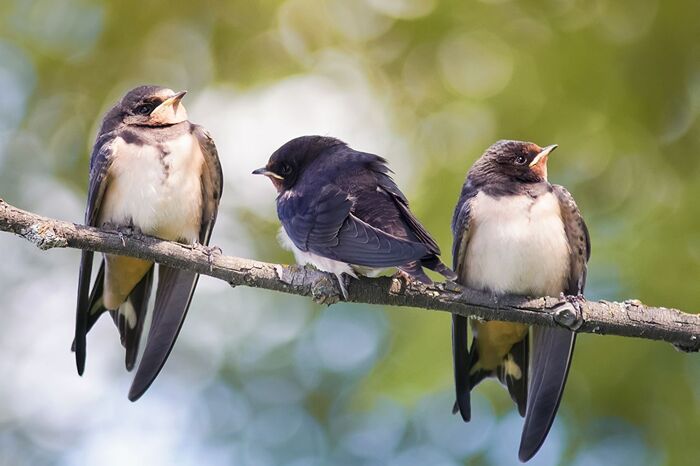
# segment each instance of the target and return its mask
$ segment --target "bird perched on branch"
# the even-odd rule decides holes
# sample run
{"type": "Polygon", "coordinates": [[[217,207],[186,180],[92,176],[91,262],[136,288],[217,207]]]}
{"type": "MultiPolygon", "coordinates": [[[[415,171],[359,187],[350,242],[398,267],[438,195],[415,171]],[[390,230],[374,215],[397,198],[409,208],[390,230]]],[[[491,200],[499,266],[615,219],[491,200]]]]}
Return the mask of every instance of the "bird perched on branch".
{"type": "MultiPolygon", "coordinates": [[[[531,142],[499,141],[487,149],[468,172],[454,215],[452,226],[454,268],[460,284],[500,295],[507,293],[532,296],[578,295],[583,293],[590,250],[588,231],[574,199],[564,187],[550,184],[547,177],[547,160],[556,145],[542,148],[531,142]]],[[[473,341],[468,349],[468,318],[453,315],[453,354],[457,401],[455,407],[465,421],[470,421],[470,391],[486,377],[496,377],[506,386],[521,415],[525,417],[519,453],[520,461],[531,459],[542,445],[554,420],[565,385],[574,347],[575,334],[564,328],[529,327],[523,324],[472,319],[473,341]]]]}
{"type": "Polygon", "coordinates": [[[373,276],[385,269],[395,267],[405,276],[427,283],[433,283],[423,270],[424,266],[450,279],[456,278],[455,274],[440,261],[438,245],[409,209],[408,201],[392,179],[385,159],[372,154],[355,151],[338,139],[318,136],[304,136],[289,141],[272,154],[267,165],[253,172],[270,178],[279,194],[277,198],[277,212],[283,227],[282,241],[294,251],[297,263],[308,263],[337,276],[345,300],[349,295],[343,279],[343,273],[355,278],[359,274],[373,276]]]}
{"type": "MultiPolygon", "coordinates": [[[[86,225],[114,229],[120,232],[139,232],[182,243],[207,245],[216,219],[223,184],[221,168],[214,142],[205,129],[188,121],[187,112],[181,101],[186,92],[176,92],[159,86],[142,86],[131,90],[105,115],[91,157],[87,207],[85,217],[86,225]]],[[[74,348],[78,373],[82,375],[85,366],[87,333],[103,312],[109,311],[119,331],[122,343],[126,350],[125,363],[127,370],[132,370],[136,362],[154,276],[154,263],[141,259],[104,254],[94,284],[90,290],[93,252],[83,251],[80,268],[74,348]]],[[[152,321],[141,360],[129,393],[129,399],[135,401],[147,390],[162,368],[174,344],[190,304],[198,279],[195,273],[160,265],[152,321]]]]}

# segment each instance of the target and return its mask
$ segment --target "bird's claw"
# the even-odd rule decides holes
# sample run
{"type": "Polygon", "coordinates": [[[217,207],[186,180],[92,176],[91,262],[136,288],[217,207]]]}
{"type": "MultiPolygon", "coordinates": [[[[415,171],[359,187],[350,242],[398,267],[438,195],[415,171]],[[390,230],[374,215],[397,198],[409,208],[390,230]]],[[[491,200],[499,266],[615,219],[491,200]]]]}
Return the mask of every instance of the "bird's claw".
{"type": "Polygon", "coordinates": [[[421,283],[413,277],[411,275],[400,269],[396,269],[398,270],[392,275],[393,280],[394,278],[403,282],[403,288],[409,288],[415,283],[421,283]]]}
{"type": "Polygon", "coordinates": [[[197,247],[201,248],[203,252],[206,256],[210,271],[213,271],[213,266],[214,258],[222,255],[223,253],[222,249],[216,245],[212,246],[197,244],[197,247]]]}
{"type": "Polygon", "coordinates": [[[120,225],[114,224],[110,222],[107,222],[102,225],[102,229],[111,233],[117,234],[121,240],[122,246],[126,247],[126,238],[137,238],[142,236],[143,234],[141,230],[138,226],[132,225],[120,225]]]}
{"type": "Polygon", "coordinates": [[[442,288],[447,291],[458,292],[456,293],[461,293],[464,291],[464,287],[456,282],[452,281],[445,281],[445,282],[441,284],[442,288]]]}
{"type": "Polygon", "coordinates": [[[342,277],[338,277],[338,281],[341,293],[339,294],[338,292],[338,288],[330,276],[325,275],[321,278],[312,284],[311,293],[313,301],[318,304],[324,304],[329,306],[340,301],[341,294],[347,301],[347,292],[344,283],[342,283],[342,277]]]}

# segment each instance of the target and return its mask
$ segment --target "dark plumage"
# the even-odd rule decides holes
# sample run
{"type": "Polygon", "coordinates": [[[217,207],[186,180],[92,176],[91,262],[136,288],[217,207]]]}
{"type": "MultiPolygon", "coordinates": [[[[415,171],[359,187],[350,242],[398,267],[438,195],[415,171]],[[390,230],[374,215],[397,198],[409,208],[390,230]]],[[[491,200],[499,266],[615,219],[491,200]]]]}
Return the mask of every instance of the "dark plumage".
{"type": "Polygon", "coordinates": [[[311,263],[338,276],[345,299],[347,295],[341,274],[372,273],[385,268],[394,267],[420,281],[432,283],[421,268],[428,267],[451,279],[455,277],[453,272],[438,259],[439,247],[409,209],[407,200],[392,179],[385,159],[375,155],[356,151],[334,137],[306,136],[291,140],[273,154],[266,167],[259,169],[253,173],[268,175],[278,191],[277,206],[278,215],[299,262],[311,263]]]}
{"type": "MultiPolygon", "coordinates": [[[[556,146],[541,148],[534,143],[515,141],[499,141],[488,149],[469,171],[455,210],[452,227],[454,238],[453,247],[454,269],[461,284],[491,292],[495,295],[508,293],[535,296],[580,295],[584,290],[590,245],[587,228],[571,195],[561,186],[550,184],[547,179],[547,157],[556,146]]],[[[470,420],[470,391],[486,377],[496,377],[506,386],[520,413],[525,419],[519,454],[521,461],[530,460],[543,444],[555,417],[567,377],[576,335],[563,328],[530,328],[522,324],[471,320],[474,337],[468,349],[468,318],[454,315],[453,320],[453,351],[456,392],[455,412],[459,411],[466,422],[470,420]]]]}
{"type": "MultiPolygon", "coordinates": [[[[169,240],[207,245],[216,218],[222,190],[222,173],[216,149],[206,130],[188,121],[185,108],[180,102],[185,92],[176,93],[167,88],[155,86],[141,86],[130,91],[105,115],[90,159],[90,173],[85,221],[86,225],[111,228],[129,228],[169,240]]],[[[154,264],[137,259],[105,254],[92,289],[90,285],[94,253],[85,251],[82,256],[79,280],[74,348],[78,373],[82,375],[86,359],[87,333],[101,315],[108,310],[117,325],[126,354],[125,363],[127,370],[135,368],[154,275],[154,264]]],[[[152,383],[163,366],[174,344],[188,309],[198,278],[198,274],[159,266],[157,289],[152,322],[144,351],[129,394],[131,401],[138,399],[152,383]]]]}

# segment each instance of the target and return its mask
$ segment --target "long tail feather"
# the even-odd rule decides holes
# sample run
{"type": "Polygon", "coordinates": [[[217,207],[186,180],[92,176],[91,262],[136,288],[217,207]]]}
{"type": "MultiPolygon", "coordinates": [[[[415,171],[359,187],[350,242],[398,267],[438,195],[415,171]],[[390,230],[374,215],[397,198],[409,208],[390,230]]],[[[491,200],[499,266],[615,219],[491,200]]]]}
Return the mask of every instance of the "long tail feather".
{"type": "Polygon", "coordinates": [[[158,375],[165,363],[173,347],[185,318],[199,276],[191,272],[160,265],[155,305],[151,326],[143,356],[136,373],[129,392],[129,400],[135,401],[142,396],[158,375]]]}
{"type": "Polygon", "coordinates": [[[542,445],[551,427],[560,403],[571,362],[575,341],[575,334],[565,329],[532,327],[533,341],[533,356],[530,371],[530,386],[524,425],[519,452],[519,459],[524,462],[532,458],[542,445]]]}
{"type": "Polygon", "coordinates": [[[453,410],[453,414],[459,412],[465,422],[469,422],[471,415],[470,399],[469,366],[468,331],[468,318],[453,314],[452,317],[452,337],[453,359],[454,373],[456,393],[456,401],[453,410]]]}

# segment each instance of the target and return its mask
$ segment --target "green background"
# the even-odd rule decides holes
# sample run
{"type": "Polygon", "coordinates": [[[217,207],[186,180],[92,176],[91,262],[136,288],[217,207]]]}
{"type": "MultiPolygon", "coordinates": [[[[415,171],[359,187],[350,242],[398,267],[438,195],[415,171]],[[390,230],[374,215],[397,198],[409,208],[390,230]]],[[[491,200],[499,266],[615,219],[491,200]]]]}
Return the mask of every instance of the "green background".
{"type": "MultiPolygon", "coordinates": [[[[467,169],[486,147],[498,139],[523,139],[561,146],[549,163],[550,179],[572,191],[590,227],[593,248],[587,293],[588,298],[627,299],[694,312],[700,296],[700,206],[700,37],[698,1],[624,0],[461,1],[411,0],[164,1],[8,0],[0,1],[0,197],[19,207],[79,223],[83,214],[89,152],[101,115],[131,86],[150,82],[190,91],[184,102],[192,120],[209,128],[218,144],[226,181],[220,216],[212,241],[229,254],[277,262],[294,260],[278,246],[273,187],[266,180],[248,175],[280,145],[299,134],[336,135],[355,148],[386,156],[417,215],[436,237],[449,262],[451,214],[467,169]]],[[[504,391],[494,382],[476,389],[473,421],[467,426],[452,416],[449,316],[441,313],[351,305],[322,308],[301,299],[202,279],[183,333],[163,373],[145,397],[134,405],[125,400],[130,379],[113,325],[104,318],[90,336],[86,375],[76,376],[70,351],[79,252],[64,250],[41,253],[20,239],[0,234],[0,465],[234,464],[239,465],[515,465],[521,423],[504,391]]],[[[581,335],[558,421],[533,465],[689,465],[700,459],[700,359],[660,343],[614,337],[581,335]]]]}

